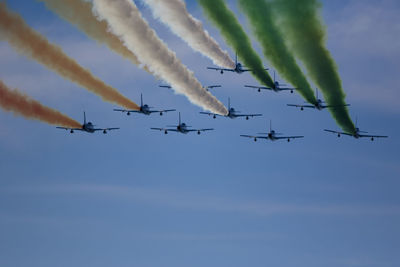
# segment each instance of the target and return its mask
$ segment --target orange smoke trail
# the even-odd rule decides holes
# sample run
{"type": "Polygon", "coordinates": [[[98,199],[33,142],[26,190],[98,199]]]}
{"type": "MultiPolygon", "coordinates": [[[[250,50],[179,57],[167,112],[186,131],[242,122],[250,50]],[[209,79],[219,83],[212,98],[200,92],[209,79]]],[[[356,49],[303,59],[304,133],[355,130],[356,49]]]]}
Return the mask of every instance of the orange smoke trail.
{"type": "Polygon", "coordinates": [[[20,92],[16,89],[13,90],[9,88],[0,80],[0,107],[7,111],[11,111],[28,119],[34,119],[39,120],[45,122],[49,124],[71,128],[80,128],[81,124],[73,119],[63,114],[58,111],[43,105],[37,101],[24,94],[20,92]]]}
{"type": "Polygon", "coordinates": [[[106,84],[95,76],[88,70],[79,65],[76,61],[66,55],[61,48],[51,43],[43,36],[28,26],[22,18],[17,14],[10,12],[7,8],[5,3],[0,3],[0,33],[2,37],[10,43],[12,47],[22,54],[31,57],[48,68],[56,72],[60,75],[76,83],[90,91],[98,95],[104,100],[124,107],[128,109],[139,109],[138,105],[133,102],[121,94],[114,88],[106,84]]]}
{"type": "MultiPolygon", "coordinates": [[[[138,58],[130,50],[126,48],[121,40],[115,35],[107,30],[109,25],[104,21],[98,21],[91,11],[93,7],[92,3],[80,0],[37,0],[45,3],[46,7],[59,15],[63,19],[74,25],[88,36],[100,43],[106,44],[110,49],[128,59],[136,65],[140,65],[138,58]]],[[[147,67],[143,65],[143,69],[149,72],[147,67]]]]}

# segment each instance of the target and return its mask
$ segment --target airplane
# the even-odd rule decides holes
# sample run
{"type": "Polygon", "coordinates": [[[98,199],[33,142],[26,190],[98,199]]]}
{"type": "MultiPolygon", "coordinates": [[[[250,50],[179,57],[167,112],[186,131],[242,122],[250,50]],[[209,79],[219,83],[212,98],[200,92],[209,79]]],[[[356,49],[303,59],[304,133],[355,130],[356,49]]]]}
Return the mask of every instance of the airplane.
{"type": "MultiPolygon", "coordinates": [[[[206,91],[210,91],[208,90],[214,88],[222,87],[221,85],[212,85],[203,87],[206,91]]],[[[169,85],[159,85],[159,87],[166,88],[172,89],[170,88],[173,88],[169,85]]]]}
{"type": "Polygon", "coordinates": [[[290,139],[304,138],[304,136],[279,136],[283,134],[281,133],[277,133],[273,130],[272,129],[272,124],[270,120],[270,131],[267,133],[257,133],[260,135],[239,135],[242,137],[253,138],[256,143],[257,139],[264,139],[274,141],[282,139],[287,139],[287,142],[290,142],[290,139]]]}
{"type": "Polygon", "coordinates": [[[246,120],[248,120],[250,116],[251,117],[262,116],[262,114],[237,114],[241,112],[240,111],[236,111],[233,107],[230,107],[230,98],[228,98],[228,114],[226,115],[220,115],[215,113],[205,112],[200,112],[200,114],[203,114],[211,116],[212,115],[215,120],[216,116],[220,116],[227,117],[233,119],[240,117],[246,117],[246,120]]]}
{"type": "Polygon", "coordinates": [[[317,102],[313,105],[305,105],[291,104],[287,104],[287,106],[298,107],[301,109],[299,110],[304,110],[304,108],[311,108],[319,110],[322,110],[326,108],[332,108],[341,107],[350,106],[350,104],[338,105],[325,105],[322,103],[327,103],[318,98],[318,91],[316,88],[316,94],[317,102]]]}
{"type": "Polygon", "coordinates": [[[143,98],[141,93],[141,103],[140,108],[139,110],[135,110],[117,109],[112,109],[115,111],[126,112],[129,117],[130,113],[140,113],[145,115],[149,115],[153,113],[160,113],[160,116],[162,116],[164,112],[165,113],[172,111],[176,111],[175,109],[157,110],[151,110],[152,107],[148,106],[147,104],[143,104],[143,98]]]}
{"type": "Polygon", "coordinates": [[[274,72],[274,80],[273,87],[258,86],[246,85],[245,86],[245,87],[259,89],[256,91],[261,92],[261,90],[269,90],[277,92],[284,91],[290,91],[292,94],[294,90],[299,90],[299,88],[295,88],[283,87],[280,86],[288,86],[284,84],[280,84],[277,80],[276,82],[275,75],[275,70],[274,72]]]}
{"type": "Polygon", "coordinates": [[[365,131],[361,131],[357,126],[357,118],[356,121],[356,127],[354,132],[352,133],[341,132],[332,130],[324,129],[324,131],[334,133],[339,137],[343,134],[343,135],[352,136],[357,139],[362,138],[370,138],[372,142],[373,140],[374,142],[374,138],[388,138],[388,136],[376,135],[369,135],[364,133],[369,133],[365,131]]]}
{"type": "Polygon", "coordinates": [[[168,131],[178,132],[184,134],[186,134],[190,132],[197,132],[198,136],[199,135],[204,131],[209,131],[214,130],[213,128],[199,129],[188,129],[188,128],[192,127],[185,124],[187,123],[181,122],[181,116],[179,111],[179,121],[178,125],[170,125],[166,127],[175,127],[173,128],[152,128],[150,129],[155,130],[164,131],[165,135],[166,133],[167,135],[168,131]]]}
{"type": "Polygon", "coordinates": [[[92,122],[86,122],[86,116],[84,111],[84,122],[81,128],[71,128],[61,127],[57,127],[55,128],[61,129],[70,130],[71,135],[75,131],[82,131],[90,133],[93,133],[97,131],[103,131],[104,135],[105,133],[106,135],[107,131],[121,129],[119,128],[94,128],[95,125],[92,124],[92,122]]]}
{"type": "MultiPolygon", "coordinates": [[[[225,70],[226,71],[234,72],[240,74],[244,72],[253,71],[250,69],[244,69],[241,63],[237,61],[237,55],[236,53],[235,60],[235,68],[231,69],[225,68],[211,67],[207,67],[207,69],[210,69],[220,71],[221,74],[223,74],[225,70]]],[[[267,68],[264,70],[268,70],[267,68]]]]}

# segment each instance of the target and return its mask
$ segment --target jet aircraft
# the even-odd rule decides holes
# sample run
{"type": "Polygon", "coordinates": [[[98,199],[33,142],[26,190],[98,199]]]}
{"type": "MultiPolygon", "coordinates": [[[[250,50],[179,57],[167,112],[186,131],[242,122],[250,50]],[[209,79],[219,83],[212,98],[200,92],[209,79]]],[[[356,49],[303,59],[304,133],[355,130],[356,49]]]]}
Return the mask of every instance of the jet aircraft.
{"type": "Polygon", "coordinates": [[[233,107],[230,106],[230,98],[228,98],[228,114],[226,115],[220,115],[215,113],[205,112],[200,112],[200,114],[204,114],[206,115],[213,116],[214,120],[216,117],[217,116],[221,116],[233,119],[240,117],[246,117],[246,120],[248,120],[250,116],[251,117],[262,116],[262,114],[240,114],[239,115],[240,111],[236,111],[233,107]]]}
{"type": "Polygon", "coordinates": [[[143,104],[143,98],[141,93],[141,102],[140,109],[138,110],[134,110],[118,109],[114,109],[114,111],[117,111],[125,113],[126,111],[127,115],[130,115],[132,113],[140,113],[145,115],[149,115],[153,113],[159,113],[161,117],[162,116],[164,112],[165,113],[173,111],[175,111],[175,109],[156,110],[151,110],[152,107],[148,106],[147,104],[143,104]]]}
{"type": "Polygon", "coordinates": [[[178,125],[170,125],[166,127],[175,127],[173,128],[152,128],[150,129],[155,130],[164,131],[165,135],[166,133],[167,135],[168,131],[178,132],[184,134],[186,134],[190,132],[197,132],[200,136],[201,132],[214,130],[213,128],[199,129],[188,129],[188,128],[192,127],[185,124],[187,123],[181,122],[181,116],[179,111],[179,118],[178,125]]]}
{"type": "Polygon", "coordinates": [[[272,129],[272,125],[270,120],[270,131],[267,133],[258,133],[258,135],[239,135],[242,137],[253,138],[255,142],[258,139],[264,139],[274,141],[282,139],[287,139],[287,142],[290,142],[290,139],[303,138],[305,137],[303,136],[282,136],[281,137],[282,133],[277,133],[272,129]]]}
{"type": "Polygon", "coordinates": [[[301,109],[299,110],[304,110],[304,108],[311,108],[319,110],[322,110],[326,108],[334,108],[341,107],[350,106],[350,104],[338,105],[324,105],[325,102],[318,98],[318,91],[316,88],[316,93],[317,101],[314,105],[302,104],[287,104],[287,106],[298,107],[301,109]]]}
{"type": "Polygon", "coordinates": [[[81,128],[71,128],[61,127],[57,127],[55,128],[69,130],[71,134],[75,132],[73,131],[82,131],[90,133],[93,133],[97,131],[103,131],[104,135],[105,133],[106,135],[107,131],[121,129],[119,128],[94,128],[95,125],[90,122],[86,122],[86,116],[84,111],[84,122],[81,128]]]}
{"type": "Polygon", "coordinates": [[[374,142],[374,138],[388,138],[388,136],[376,135],[370,135],[365,133],[369,133],[365,131],[361,131],[357,126],[357,118],[356,121],[356,127],[354,132],[352,133],[336,131],[332,130],[324,129],[324,131],[329,132],[336,134],[339,138],[342,134],[344,135],[351,136],[357,139],[362,138],[370,138],[372,142],[373,140],[374,142]]]}
{"type": "Polygon", "coordinates": [[[253,88],[257,89],[258,92],[261,92],[261,90],[269,90],[277,92],[284,91],[290,91],[292,94],[294,90],[299,90],[299,88],[282,87],[284,86],[288,86],[284,84],[280,84],[279,81],[276,81],[275,76],[275,70],[274,73],[274,80],[273,87],[258,86],[246,85],[244,86],[248,88],[253,88]]]}
{"type": "MultiPolygon", "coordinates": [[[[211,67],[207,67],[207,69],[210,69],[220,71],[221,74],[223,74],[225,70],[226,71],[234,72],[240,74],[244,72],[253,71],[250,69],[245,69],[240,62],[239,63],[237,59],[237,55],[236,53],[235,60],[235,68],[232,69],[226,68],[211,67]]],[[[264,70],[268,70],[267,68],[264,70]]]]}

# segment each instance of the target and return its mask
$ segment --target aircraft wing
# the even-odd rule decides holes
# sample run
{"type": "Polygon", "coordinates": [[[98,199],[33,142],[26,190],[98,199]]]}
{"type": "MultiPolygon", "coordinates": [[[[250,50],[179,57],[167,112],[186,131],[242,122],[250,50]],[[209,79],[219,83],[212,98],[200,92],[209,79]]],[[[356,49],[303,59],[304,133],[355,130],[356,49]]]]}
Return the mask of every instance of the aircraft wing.
{"type": "Polygon", "coordinates": [[[153,128],[155,127],[149,129],[162,131],[165,130],[169,130],[165,128],[153,128]]]}
{"type": "Polygon", "coordinates": [[[287,104],[287,106],[289,106],[301,108],[315,108],[315,106],[313,105],[305,105],[291,104],[287,104]]]}
{"type": "Polygon", "coordinates": [[[212,128],[206,128],[202,129],[189,129],[186,131],[191,132],[197,132],[210,131],[215,129],[212,128]]]}
{"type": "Polygon", "coordinates": [[[159,87],[171,89],[172,87],[168,85],[159,85],[159,87]]]}
{"type": "Polygon", "coordinates": [[[212,85],[210,86],[206,86],[205,88],[208,92],[208,89],[218,88],[219,87],[223,87],[220,85],[212,85]]]}
{"type": "Polygon", "coordinates": [[[215,113],[207,112],[200,112],[198,113],[203,114],[211,116],[222,116],[220,115],[215,113]]]}
{"type": "Polygon", "coordinates": [[[132,110],[118,109],[113,109],[114,111],[125,112],[141,112],[138,110],[132,110]]]}
{"type": "MultiPolygon", "coordinates": [[[[241,69],[242,72],[252,71],[252,69],[241,69]]],[[[268,68],[264,68],[264,70],[270,70],[268,68]]]]}
{"type": "Polygon", "coordinates": [[[177,129],[167,128],[149,128],[153,130],[166,131],[173,131],[178,132],[178,130],[177,129]]]}
{"type": "Polygon", "coordinates": [[[164,113],[174,111],[176,111],[176,109],[167,109],[163,110],[154,110],[148,111],[151,113],[164,113]]]}
{"type": "Polygon", "coordinates": [[[114,127],[112,128],[100,128],[92,129],[95,131],[107,131],[120,129],[121,128],[114,127]]]}
{"type": "Polygon", "coordinates": [[[298,88],[294,88],[284,87],[278,87],[277,90],[280,91],[289,91],[298,90],[298,88]]]}
{"type": "Polygon", "coordinates": [[[332,108],[341,107],[350,106],[350,104],[346,104],[344,105],[323,105],[323,108],[332,108]]]}
{"type": "Polygon", "coordinates": [[[246,135],[239,135],[242,137],[251,138],[256,139],[260,138],[261,139],[269,139],[269,137],[267,136],[260,136],[246,135]]]}
{"type": "Polygon", "coordinates": [[[362,134],[358,136],[363,137],[379,138],[388,138],[388,136],[374,135],[366,135],[362,134]]]}
{"type": "Polygon", "coordinates": [[[351,136],[353,135],[348,133],[336,131],[332,130],[324,129],[324,131],[333,133],[338,134],[342,134],[350,136],[351,136]]]}
{"type": "Polygon", "coordinates": [[[83,131],[83,129],[81,128],[72,128],[60,127],[56,127],[57,129],[72,130],[76,130],[83,131]]]}
{"type": "Polygon", "coordinates": [[[235,114],[235,117],[251,117],[262,116],[262,114],[235,114]]]}
{"type": "Polygon", "coordinates": [[[304,136],[276,136],[273,138],[278,139],[291,139],[304,138],[304,136]]]}
{"type": "Polygon", "coordinates": [[[207,67],[207,69],[209,69],[221,71],[221,70],[224,71],[229,71],[233,72],[236,70],[232,69],[228,69],[215,67],[207,67]]]}
{"type": "Polygon", "coordinates": [[[260,90],[273,90],[273,89],[269,87],[257,86],[245,85],[245,87],[250,88],[252,88],[260,90]]]}

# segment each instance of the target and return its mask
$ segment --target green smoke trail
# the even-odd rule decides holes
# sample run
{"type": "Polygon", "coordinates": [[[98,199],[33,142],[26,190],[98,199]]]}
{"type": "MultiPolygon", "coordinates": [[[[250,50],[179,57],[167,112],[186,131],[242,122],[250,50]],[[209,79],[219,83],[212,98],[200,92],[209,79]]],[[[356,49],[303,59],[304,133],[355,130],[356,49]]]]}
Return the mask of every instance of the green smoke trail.
{"type": "MultiPolygon", "coordinates": [[[[277,0],[273,1],[274,7],[275,20],[279,21],[278,25],[284,33],[290,47],[297,57],[302,61],[308,72],[311,78],[321,90],[327,103],[331,105],[345,105],[345,94],[342,87],[341,80],[338,73],[336,64],[330,53],[325,46],[325,28],[322,24],[322,20],[318,12],[321,6],[318,0],[277,0]]],[[[345,131],[351,133],[355,132],[355,127],[349,115],[347,107],[341,107],[339,108],[333,108],[329,109],[332,115],[340,127],[345,131]]]]}
{"type": "Polygon", "coordinates": [[[317,103],[314,93],[306,78],[303,74],[294,57],[286,45],[283,38],[272,17],[272,12],[270,4],[263,0],[238,0],[240,8],[246,15],[251,25],[253,32],[262,46],[263,52],[265,56],[281,75],[286,80],[299,89],[298,92],[309,102],[313,104],[317,103]]]}
{"type": "Polygon", "coordinates": [[[198,1],[209,18],[215,25],[218,28],[228,44],[235,50],[246,66],[251,69],[254,76],[259,82],[269,87],[273,87],[273,82],[267,71],[263,67],[262,61],[252,47],[249,39],[232,11],[228,9],[223,0],[198,0],[198,1]]]}

